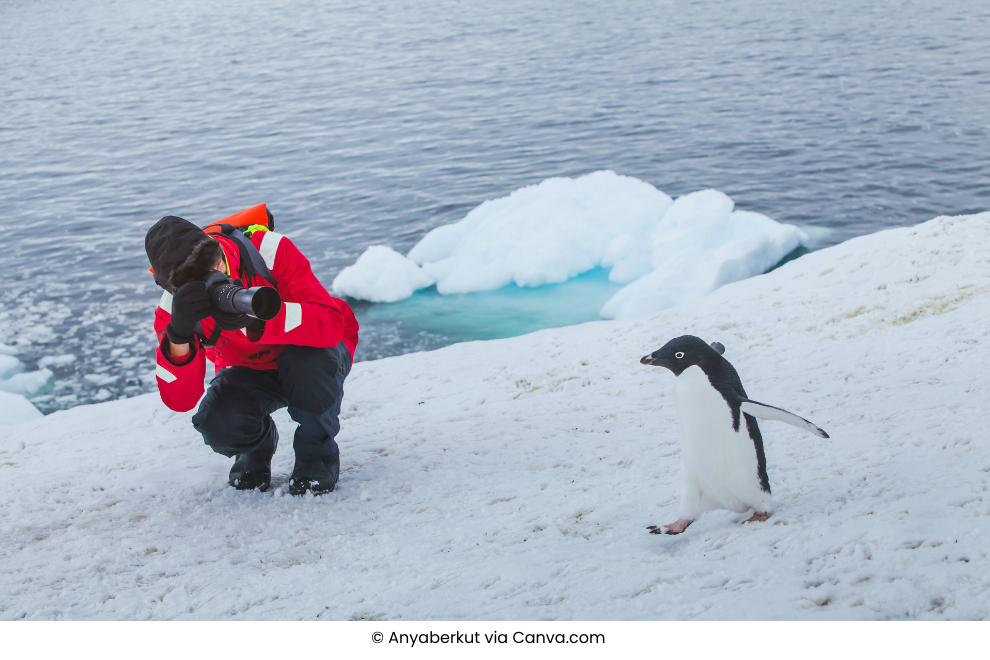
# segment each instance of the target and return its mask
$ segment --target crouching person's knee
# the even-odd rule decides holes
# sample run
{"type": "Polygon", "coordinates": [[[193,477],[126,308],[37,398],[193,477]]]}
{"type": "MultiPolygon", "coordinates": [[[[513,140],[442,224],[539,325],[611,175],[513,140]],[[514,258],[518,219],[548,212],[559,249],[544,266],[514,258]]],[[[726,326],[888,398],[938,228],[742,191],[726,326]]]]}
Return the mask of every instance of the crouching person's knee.
{"type": "Polygon", "coordinates": [[[254,397],[248,390],[225,383],[212,385],[208,390],[192,420],[195,429],[203,435],[205,443],[218,453],[230,457],[252,451],[263,445],[274,441],[274,423],[270,416],[260,409],[254,397]]]}
{"type": "Polygon", "coordinates": [[[331,410],[334,416],[339,414],[343,390],[343,383],[351,368],[351,357],[342,341],[335,347],[321,348],[298,346],[289,346],[279,356],[277,360],[279,379],[286,395],[289,406],[315,415],[321,415],[331,410]]]}

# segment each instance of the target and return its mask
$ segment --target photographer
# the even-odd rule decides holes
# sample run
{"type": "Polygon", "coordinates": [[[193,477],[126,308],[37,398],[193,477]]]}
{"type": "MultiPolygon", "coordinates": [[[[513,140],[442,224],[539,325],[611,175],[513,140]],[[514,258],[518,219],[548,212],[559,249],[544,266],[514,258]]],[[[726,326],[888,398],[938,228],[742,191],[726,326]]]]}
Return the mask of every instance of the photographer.
{"type": "MultiPolygon", "coordinates": [[[[204,392],[205,359],[213,361],[217,371],[191,422],[214,451],[235,459],[228,482],[237,489],[268,489],[271,481],[271,463],[279,437],[270,413],[287,406],[290,417],[299,424],[294,436],[295,465],[289,483],[292,495],[319,494],[333,491],[339,474],[339,450],[334,438],[338,432],[343,382],[349,372],[358,340],[358,325],[348,304],[330,295],[313,274],[309,262],[288,238],[255,225],[249,235],[210,234],[180,217],[164,216],[146,235],[146,251],[157,280],[165,290],[156,313],[154,325],[158,341],[156,376],[161,399],[170,409],[181,412],[192,410],[204,392]],[[244,288],[270,284],[262,274],[274,281],[283,302],[268,322],[218,308],[204,281],[216,269],[244,288]]],[[[254,208],[266,215],[264,204],[254,208]]]]}

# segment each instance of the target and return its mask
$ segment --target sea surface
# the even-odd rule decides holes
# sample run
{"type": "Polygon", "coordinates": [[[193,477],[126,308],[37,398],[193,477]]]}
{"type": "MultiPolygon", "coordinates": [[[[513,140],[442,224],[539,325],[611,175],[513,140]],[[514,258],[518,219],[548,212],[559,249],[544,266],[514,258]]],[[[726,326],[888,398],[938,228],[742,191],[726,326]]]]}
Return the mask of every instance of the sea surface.
{"type": "MultiPolygon", "coordinates": [[[[477,204],[549,178],[608,169],[646,181],[673,196],[711,187],[723,191],[741,208],[820,231],[822,246],[886,228],[990,209],[990,3],[954,0],[889,2],[723,1],[504,2],[407,0],[374,2],[219,0],[197,2],[7,0],[0,4],[0,223],[5,243],[0,268],[0,342],[14,346],[31,370],[46,356],[54,361],[55,388],[33,399],[44,412],[153,390],[152,312],[160,293],[147,272],[143,235],[160,216],[175,213],[201,225],[263,201],[275,213],[277,228],[297,242],[326,286],[370,244],[384,243],[404,253],[430,229],[459,220],[477,204]]],[[[362,326],[358,361],[588,320],[612,291],[601,272],[593,272],[562,285],[450,297],[426,291],[395,305],[354,304],[362,326]]]]}

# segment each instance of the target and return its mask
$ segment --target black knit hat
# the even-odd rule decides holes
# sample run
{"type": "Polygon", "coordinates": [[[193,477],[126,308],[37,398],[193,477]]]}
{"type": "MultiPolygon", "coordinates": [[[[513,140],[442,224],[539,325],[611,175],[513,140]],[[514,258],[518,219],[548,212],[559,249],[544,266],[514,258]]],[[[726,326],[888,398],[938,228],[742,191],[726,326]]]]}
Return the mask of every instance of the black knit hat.
{"type": "MultiPolygon", "coordinates": [[[[170,289],[174,288],[171,279],[175,268],[187,261],[191,255],[202,253],[205,243],[216,243],[203,230],[185,219],[175,216],[165,216],[149,229],[145,241],[146,252],[155,274],[156,279],[163,288],[170,289]]],[[[213,256],[214,262],[217,256],[213,256]]]]}

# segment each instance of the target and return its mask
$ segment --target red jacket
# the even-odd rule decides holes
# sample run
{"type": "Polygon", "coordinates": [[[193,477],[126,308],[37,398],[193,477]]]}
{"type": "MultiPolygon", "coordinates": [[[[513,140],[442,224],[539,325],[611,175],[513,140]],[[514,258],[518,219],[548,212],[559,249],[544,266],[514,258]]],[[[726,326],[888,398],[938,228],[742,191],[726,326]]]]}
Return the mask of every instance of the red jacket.
{"type": "MultiPolygon", "coordinates": [[[[171,318],[172,294],[165,292],[156,311],[154,328],[158,338],[156,378],[162,400],[170,409],[180,412],[192,410],[204,392],[205,359],[212,361],[218,370],[231,366],[243,366],[260,370],[277,369],[276,359],[286,345],[333,347],[343,341],[353,359],[358,340],[358,324],[348,304],[342,300],[332,297],[316,278],[307,259],[288,238],[274,232],[255,231],[250,239],[261,254],[274,277],[283,302],[281,310],[275,318],[266,322],[263,333],[249,337],[246,330],[223,331],[215,346],[203,350],[198,339],[194,340],[191,354],[180,358],[171,358],[162,348],[166,339],[165,329],[171,318]]],[[[237,244],[222,235],[215,235],[225,254],[232,278],[237,277],[240,259],[237,244]]],[[[204,334],[209,337],[215,328],[214,318],[208,317],[201,322],[204,334]]],[[[246,287],[270,284],[259,276],[244,282],[246,287]]]]}

